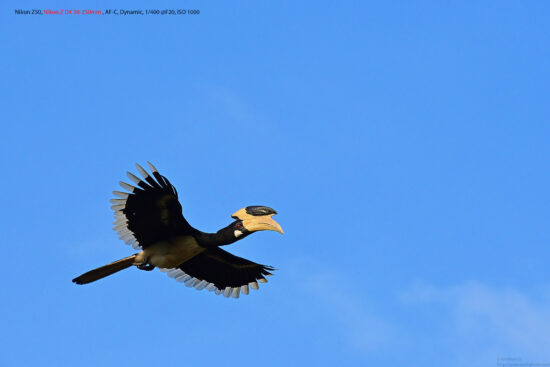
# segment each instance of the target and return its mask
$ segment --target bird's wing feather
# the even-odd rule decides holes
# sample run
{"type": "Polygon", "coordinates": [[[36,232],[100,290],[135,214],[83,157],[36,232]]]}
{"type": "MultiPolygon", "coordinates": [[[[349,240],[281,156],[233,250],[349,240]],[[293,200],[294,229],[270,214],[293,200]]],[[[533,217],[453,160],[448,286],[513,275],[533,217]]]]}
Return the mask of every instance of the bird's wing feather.
{"type": "Polygon", "coordinates": [[[258,264],[237,256],[231,254],[219,248],[210,248],[182,264],[176,269],[172,269],[168,271],[169,276],[173,277],[189,286],[199,289],[207,289],[227,297],[232,296],[237,298],[240,293],[249,294],[249,288],[258,289],[257,281],[265,283],[267,281],[265,277],[270,275],[274,268],[269,266],[258,264]]]}
{"type": "Polygon", "coordinates": [[[128,172],[128,177],[136,186],[123,182],[119,184],[130,193],[114,191],[114,193],[118,198],[112,200],[115,219],[114,228],[121,239],[137,248],[145,248],[154,243],[179,235],[191,234],[193,230],[183,216],[176,189],[164,176],[160,175],[155,167],[149,163],[152,173],[152,177],[141,166],[136,165],[138,170],[143,177],[143,180],[128,172]]]}

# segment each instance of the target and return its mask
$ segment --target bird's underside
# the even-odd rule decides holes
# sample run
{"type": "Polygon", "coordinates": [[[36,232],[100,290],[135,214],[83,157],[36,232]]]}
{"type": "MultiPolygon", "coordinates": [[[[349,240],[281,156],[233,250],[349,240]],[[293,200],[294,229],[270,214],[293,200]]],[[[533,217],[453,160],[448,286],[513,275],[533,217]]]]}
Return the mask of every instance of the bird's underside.
{"type": "Polygon", "coordinates": [[[88,272],[72,280],[78,284],[86,284],[132,266],[145,270],[152,270],[156,267],[187,286],[200,290],[206,289],[225,296],[239,297],[239,293],[248,294],[250,288],[258,290],[258,283],[267,282],[265,276],[271,275],[272,267],[255,263],[228,253],[218,247],[235,242],[258,230],[272,230],[283,233],[281,227],[271,218],[276,212],[271,208],[260,206],[252,206],[244,208],[233,214],[234,222],[216,233],[204,233],[192,227],[183,216],[176,189],[164,176],[160,175],[155,167],[149,163],[152,175],[140,166],[136,165],[143,179],[127,172],[134,185],[122,182],[120,184],[127,192],[114,191],[116,198],[111,200],[115,218],[114,229],[123,241],[141,251],[133,255],[88,272]]]}

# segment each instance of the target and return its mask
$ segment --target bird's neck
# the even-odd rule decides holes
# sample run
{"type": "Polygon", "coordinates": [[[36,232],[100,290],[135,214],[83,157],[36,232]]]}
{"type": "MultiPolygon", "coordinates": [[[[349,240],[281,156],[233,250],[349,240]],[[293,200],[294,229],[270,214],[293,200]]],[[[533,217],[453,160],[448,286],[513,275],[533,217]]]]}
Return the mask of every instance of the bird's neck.
{"type": "Polygon", "coordinates": [[[200,232],[197,236],[197,240],[201,246],[208,247],[215,247],[227,245],[233,243],[242,238],[236,238],[234,232],[233,227],[230,225],[214,233],[208,233],[200,232]]]}

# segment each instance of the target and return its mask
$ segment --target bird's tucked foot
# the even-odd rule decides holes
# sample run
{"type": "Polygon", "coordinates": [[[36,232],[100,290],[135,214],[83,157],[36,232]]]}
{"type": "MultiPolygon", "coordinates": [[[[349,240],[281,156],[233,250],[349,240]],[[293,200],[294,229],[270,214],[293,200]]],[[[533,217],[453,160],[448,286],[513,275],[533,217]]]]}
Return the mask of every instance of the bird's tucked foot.
{"type": "Polygon", "coordinates": [[[156,268],[155,267],[154,265],[147,263],[143,263],[145,264],[137,265],[137,267],[141,270],[147,271],[151,271],[156,268]]]}

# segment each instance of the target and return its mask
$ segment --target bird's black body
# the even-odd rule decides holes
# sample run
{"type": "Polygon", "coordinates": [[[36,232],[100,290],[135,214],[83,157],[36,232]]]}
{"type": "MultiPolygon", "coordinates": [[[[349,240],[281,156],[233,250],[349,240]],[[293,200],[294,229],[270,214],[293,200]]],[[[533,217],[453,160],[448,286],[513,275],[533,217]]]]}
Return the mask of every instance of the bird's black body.
{"type": "Polygon", "coordinates": [[[127,174],[136,186],[121,182],[121,186],[129,192],[113,192],[119,198],[111,200],[115,214],[115,230],[125,242],[142,251],[130,257],[94,270],[74,279],[75,283],[82,284],[91,282],[128,266],[135,265],[144,270],[151,270],[156,266],[178,280],[198,289],[206,288],[228,296],[238,297],[240,292],[248,294],[249,286],[258,289],[257,281],[266,282],[265,275],[271,275],[272,267],[255,263],[233,255],[219,248],[237,241],[258,230],[268,229],[282,232],[282,228],[270,217],[277,213],[273,209],[263,206],[251,206],[244,208],[233,214],[234,222],[214,233],[207,233],[197,230],[189,224],[182,214],[182,207],[178,200],[178,193],[167,178],[158,173],[155,167],[149,164],[152,171],[152,177],[138,164],[137,169],[144,178],[143,180],[130,173],[127,174]]]}

